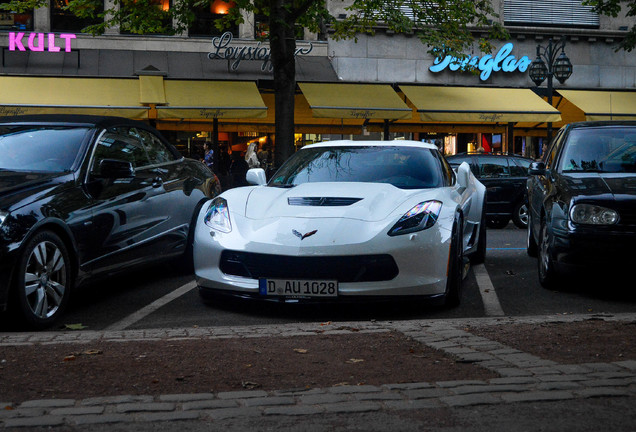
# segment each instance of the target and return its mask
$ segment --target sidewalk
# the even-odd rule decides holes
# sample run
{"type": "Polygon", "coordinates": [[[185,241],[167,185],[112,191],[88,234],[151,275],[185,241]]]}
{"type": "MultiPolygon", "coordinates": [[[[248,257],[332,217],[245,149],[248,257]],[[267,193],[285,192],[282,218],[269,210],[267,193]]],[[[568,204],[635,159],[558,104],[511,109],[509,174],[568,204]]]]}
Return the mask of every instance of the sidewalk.
{"type": "MultiPolygon", "coordinates": [[[[262,389],[179,394],[114,395],[76,399],[36,399],[16,403],[0,395],[0,425],[6,428],[48,427],[184,420],[214,420],[268,416],[303,416],[330,413],[353,413],[516,403],[540,401],[556,401],[600,397],[636,396],[636,358],[623,358],[619,361],[564,364],[526,352],[470,332],[472,328],[554,323],[589,324],[590,320],[606,323],[617,322],[631,325],[624,337],[633,341],[633,325],[636,321],[636,314],[591,315],[555,315],[534,317],[334,323],[308,323],[265,326],[70,332],[0,333],[0,349],[57,346],[77,347],[99,342],[132,344],[136,342],[155,343],[158,350],[168,342],[230,339],[269,338],[268,342],[301,336],[343,336],[382,334],[396,332],[437,351],[457,363],[487,370],[495,378],[398,383],[343,385],[319,388],[262,389]]],[[[5,365],[0,363],[0,379],[5,365]]],[[[0,353],[0,362],[6,361],[0,353]]]]}

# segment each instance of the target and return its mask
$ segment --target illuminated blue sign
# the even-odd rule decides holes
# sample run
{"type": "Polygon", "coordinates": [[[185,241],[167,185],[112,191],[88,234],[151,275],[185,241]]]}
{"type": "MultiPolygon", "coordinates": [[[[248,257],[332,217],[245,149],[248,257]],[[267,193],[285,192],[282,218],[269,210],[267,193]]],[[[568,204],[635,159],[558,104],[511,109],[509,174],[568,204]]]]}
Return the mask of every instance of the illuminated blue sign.
{"type": "Polygon", "coordinates": [[[500,71],[507,72],[513,72],[517,70],[521,72],[525,72],[532,62],[526,55],[518,59],[511,54],[513,47],[513,43],[507,43],[501,47],[497,53],[493,55],[486,55],[483,57],[473,56],[469,56],[465,59],[460,59],[450,56],[443,58],[436,58],[433,66],[428,67],[431,72],[439,72],[448,67],[452,71],[463,70],[467,70],[472,67],[481,71],[480,76],[480,80],[486,80],[490,77],[491,73],[500,71]]]}

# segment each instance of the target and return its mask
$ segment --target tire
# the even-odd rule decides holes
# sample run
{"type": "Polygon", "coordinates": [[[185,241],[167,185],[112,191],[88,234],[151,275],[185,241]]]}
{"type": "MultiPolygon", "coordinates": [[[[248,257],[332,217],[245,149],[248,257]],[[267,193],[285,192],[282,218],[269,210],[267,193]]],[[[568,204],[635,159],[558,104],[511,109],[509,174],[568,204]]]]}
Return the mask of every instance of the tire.
{"type": "MultiPolygon", "coordinates": [[[[174,263],[174,267],[177,272],[185,274],[190,274],[194,273],[194,259],[193,255],[194,243],[194,237],[196,226],[196,219],[194,219],[190,226],[190,228],[186,242],[185,249],[182,255],[178,257],[174,263]]],[[[196,211],[195,214],[199,214],[196,211]]]]}
{"type": "Polygon", "coordinates": [[[538,256],[538,247],[536,242],[534,238],[534,234],[532,228],[532,222],[529,214],[528,221],[528,225],[526,230],[527,234],[526,243],[526,251],[528,256],[535,258],[538,256]]]}
{"type": "Polygon", "coordinates": [[[26,244],[19,260],[13,283],[13,293],[17,301],[17,308],[23,321],[29,328],[42,329],[52,326],[63,313],[69,300],[73,283],[70,258],[65,244],[56,234],[50,231],[42,231],[33,236],[26,244]]]}
{"type": "Polygon", "coordinates": [[[480,224],[478,238],[478,248],[474,253],[470,255],[470,260],[471,264],[480,264],[485,263],[487,242],[485,204],[484,200],[484,205],[482,210],[482,214],[480,224]]]}
{"type": "Polygon", "coordinates": [[[552,236],[544,220],[541,225],[538,247],[538,271],[539,281],[542,286],[547,289],[556,289],[558,284],[559,276],[555,268],[552,258],[552,251],[551,247],[552,243],[552,236]]]}
{"type": "Polygon", "coordinates": [[[512,215],[512,221],[514,225],[521,229],[525,229],[528,225],[528,203],[524,200],[516,205],[512,215]]]}
{"type": "Polygon", "coordinates": [[[462,221],[460,216],[453,225],[453,236],[451,240],[451,245],[449,253],[449,258],[448,275],[444,303],[445,307],[452,308],[459,306],[461,302],[463,271],[463,249],[461,245],[462,239],[462,221]]]}
{"type": "Polygon", "coordinates": [[[487,224],[488,228],[499,229],[501,229],[507,226],[510,220],[509,218],[503,217],[489,217],[491,218],[487,218],[487,224]]]}

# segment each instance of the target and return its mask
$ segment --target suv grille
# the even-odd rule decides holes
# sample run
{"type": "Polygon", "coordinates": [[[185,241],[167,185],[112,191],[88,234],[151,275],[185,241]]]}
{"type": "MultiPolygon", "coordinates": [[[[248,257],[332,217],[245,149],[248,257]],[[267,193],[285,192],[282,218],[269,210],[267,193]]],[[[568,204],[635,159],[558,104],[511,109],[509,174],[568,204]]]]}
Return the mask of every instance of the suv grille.
{"type": "Polygon", "coordinates": [[[333,279],[342,282],[357,282],[386,281],[395,278],[399,271],[393,258],[389,255],[334,256],[322,257],[302,257],[227,251],[222,251],[220,267],[222,273],[255,279],[262,278],[299,279],[333,279]]]}

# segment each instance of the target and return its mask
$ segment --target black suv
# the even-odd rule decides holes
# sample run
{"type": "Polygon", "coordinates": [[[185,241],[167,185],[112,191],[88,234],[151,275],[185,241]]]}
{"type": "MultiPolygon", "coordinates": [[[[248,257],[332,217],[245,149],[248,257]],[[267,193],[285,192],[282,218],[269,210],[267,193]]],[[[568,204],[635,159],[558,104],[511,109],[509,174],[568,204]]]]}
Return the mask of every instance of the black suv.
{"type": "Polygon", "coordinates": [[[453,168],[457,167],[463,162],[467,162],[470,166],[473,173],[487,189],[487,200],[486,209],[487,225],[491,228],[503,228],[512,220],[517,227],[525,229],[528,222],[526,181],[527,183],[528,168],[534,160],[516,155],[504,155],[485,153],[462,153],[446,157],[453,168]]]}

